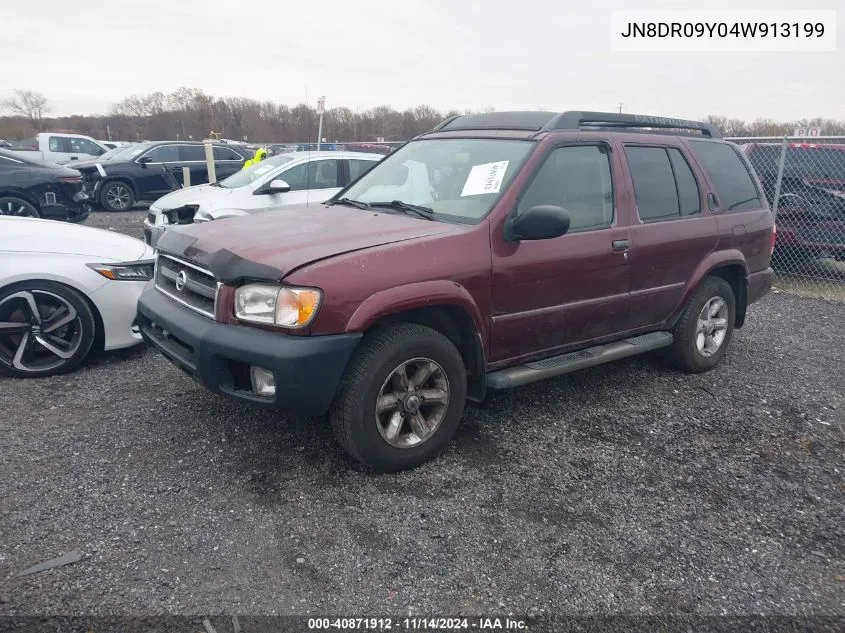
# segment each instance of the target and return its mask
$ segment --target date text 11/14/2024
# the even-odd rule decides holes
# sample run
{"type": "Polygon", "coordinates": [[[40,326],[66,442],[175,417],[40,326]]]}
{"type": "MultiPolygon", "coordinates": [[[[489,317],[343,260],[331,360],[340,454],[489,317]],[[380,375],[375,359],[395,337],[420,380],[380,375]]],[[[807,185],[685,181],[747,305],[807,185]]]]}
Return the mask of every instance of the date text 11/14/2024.
{"type": "Polygon", "coordinates": [[[497,631],[502,630],[525,631],[530,630],[525,620],[519,619],[491,617],[465,618],[440,618],[406,617],[404,618],[309,618],[308,623],[309,630],[365,630],[428,631],[467,630],[482,631],[497,631]]]}

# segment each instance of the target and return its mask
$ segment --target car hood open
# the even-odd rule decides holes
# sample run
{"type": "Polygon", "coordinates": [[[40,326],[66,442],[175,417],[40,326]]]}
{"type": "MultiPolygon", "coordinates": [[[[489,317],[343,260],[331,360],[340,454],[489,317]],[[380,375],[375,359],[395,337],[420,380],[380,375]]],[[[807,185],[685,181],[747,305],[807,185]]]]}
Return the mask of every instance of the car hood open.
{"type": "Polygon", "coordinates": [[[183,226],[166,231],[157,244],[158,250],[187,258],[208,268],[220,282],[231,283],[252,280],[278,281],[296,269],[313,262],[350,252],[408,240],[467,230],[468,226],[426,220],[389,212],[360,210],[343,206],[316,205],[307,207],[298,207],[183,226]]]}
{"type": "Polygon", "coordinates": [[[217,199],[224,199],[232,194],[232,189],[206,184],[200,184],[185,189],[181,189],[167,194],[161,197],[154,202],[154,206],[157,210],[166,211],[179,208],[188,205],[207,205],[209,201],[217,199]]]}

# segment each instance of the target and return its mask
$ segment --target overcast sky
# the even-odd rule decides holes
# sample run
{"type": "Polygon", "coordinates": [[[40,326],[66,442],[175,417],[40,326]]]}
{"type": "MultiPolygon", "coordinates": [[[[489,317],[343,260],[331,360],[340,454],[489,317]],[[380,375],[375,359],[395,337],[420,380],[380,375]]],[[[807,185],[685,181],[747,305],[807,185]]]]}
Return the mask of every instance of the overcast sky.
{"type": "Polygon", "coordinates": [[[714,114],[747,119],[762,117],[788,119],[816,116],[845,119],[845,47],[841,36],[845,4],[840,0],[675,0],[299,0],[86,0],[80,3],[67,0],[3,1],[0,10],[4,50],[0,70],[0,100],[19,87],[44,93],[57,115],[106,113],[113,103],[133,93],[169,92],[183,85],[201,89],[216,96],[241,96],[298,104],[325,94],[328,107],[343,105],[366,108],[384,104],[399,109],[424,103],[439,109],[577,109],[616,110],[620,101],[625,111],[693,118],[714,114]],[[835,9],[839,4],[837,53],[620,53],[610,51],[610,13],[612,9],[707,8],[835,9]]]}

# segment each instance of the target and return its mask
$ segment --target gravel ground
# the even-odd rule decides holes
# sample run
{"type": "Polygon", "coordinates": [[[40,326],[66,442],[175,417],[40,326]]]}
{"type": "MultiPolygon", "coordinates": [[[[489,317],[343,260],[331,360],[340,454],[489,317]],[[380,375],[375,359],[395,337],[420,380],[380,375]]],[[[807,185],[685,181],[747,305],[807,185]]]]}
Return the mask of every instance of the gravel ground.
{"type": "MultiPolygon", "coordinates": [[[[469,406],[463,427],[444,455],[412,472],[378,477],[354,466],[335,444],[325,421],[280,416],[210,395],[155,353],[143,348],[106,355],[66,377],[25,381],[0,379],[0,615],[57,614],[334,614],[338,615],[527,614],[665,614],[845,616],[845,516],[843,512],[845,436],[845,310],[841,304],[779,293],[754,306],[721,367],[705,375],[686,375],[666,369],[655,357],[637,358],[494,396],[483,406],[469,406]],[[75,549],[83,553],[82,561],[42,573],[15,578],[25,568],[75,549]]],[[[140,235],[141,210],[127,214],[95,213],[87,223],[140,235]]]]}

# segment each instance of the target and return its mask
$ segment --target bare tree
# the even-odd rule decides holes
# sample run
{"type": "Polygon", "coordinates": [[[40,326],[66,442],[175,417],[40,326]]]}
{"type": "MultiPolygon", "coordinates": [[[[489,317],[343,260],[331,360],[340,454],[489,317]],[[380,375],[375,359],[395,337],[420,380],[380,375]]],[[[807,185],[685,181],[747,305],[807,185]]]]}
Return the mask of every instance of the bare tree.
{"type": "Polygon", "coordinates": [[[37,128],[39,128],[44,115],[50,112],[48,101],[42,94],[34,91],[19,89],[13,91],[13,97],[2,102],[2,106],[7,110],[26,118],[37,128]]]}

